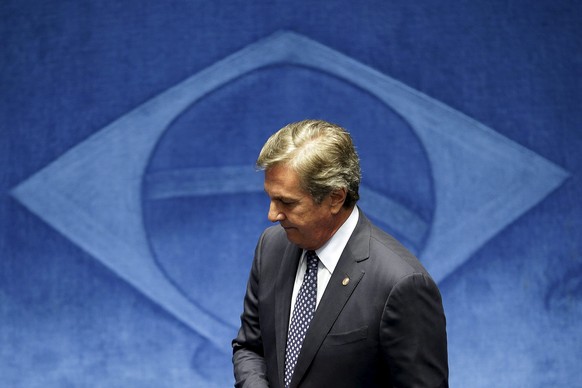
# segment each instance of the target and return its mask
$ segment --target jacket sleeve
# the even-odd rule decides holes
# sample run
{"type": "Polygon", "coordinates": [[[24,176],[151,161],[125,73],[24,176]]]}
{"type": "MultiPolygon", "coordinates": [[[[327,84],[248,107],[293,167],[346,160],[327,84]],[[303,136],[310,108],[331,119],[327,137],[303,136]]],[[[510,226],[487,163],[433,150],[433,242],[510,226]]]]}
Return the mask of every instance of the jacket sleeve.
{"type": "Polygon", "coordinates": [[[384,309],[380,330],[380,339],[384,356],[391,373],[394,387],[437,388],[448,387],[448,365],[446,327],[446,322],[440,294],[435,283],[428,275],[421,273],[416,273],[407,276],[397,282],[390,293],[384,309]]]}
{"type": "Polygon", "coordinates": [[[263,346],[259,318],[259,302],[258,297],[260,273],[260,265],[259,244],[256,250],[244,300],[244,308],[241,318],[241,325],[237,337],[232,341],[233,351],[233,359],[235,382],[235,387],[240,388],[260,388],[269,386],[266,373],[266,366],[263,354],[263,346]]]}

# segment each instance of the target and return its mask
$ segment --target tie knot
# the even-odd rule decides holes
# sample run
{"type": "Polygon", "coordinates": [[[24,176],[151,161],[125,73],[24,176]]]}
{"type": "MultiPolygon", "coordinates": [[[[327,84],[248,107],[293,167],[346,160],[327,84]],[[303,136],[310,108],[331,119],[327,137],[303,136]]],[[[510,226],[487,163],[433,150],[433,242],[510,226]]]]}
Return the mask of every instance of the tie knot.
{"type": "Polygon", "coordinates": [[[308,250],[306,253],[307,264],[307,268],[309,269],[312,268],[317,267],[318,261],[319,260],[317,254],[312,250],[308,250]]]}

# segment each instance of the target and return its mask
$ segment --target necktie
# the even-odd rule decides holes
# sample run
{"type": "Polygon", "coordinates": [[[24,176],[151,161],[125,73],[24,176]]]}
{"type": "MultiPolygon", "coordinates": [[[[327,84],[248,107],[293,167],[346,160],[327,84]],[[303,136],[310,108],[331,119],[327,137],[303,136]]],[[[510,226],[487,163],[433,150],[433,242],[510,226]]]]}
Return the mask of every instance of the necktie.
{"type": "Polygon", "coordinates": [[[285,368],[285,387],[289,386],[307,329],[308,329],[316,308],[317,288],[317,280],[318,258],[314,251],[306,251],[307,268],[294,308],[291,323],[288,334],[286,349],[285,368]]]}

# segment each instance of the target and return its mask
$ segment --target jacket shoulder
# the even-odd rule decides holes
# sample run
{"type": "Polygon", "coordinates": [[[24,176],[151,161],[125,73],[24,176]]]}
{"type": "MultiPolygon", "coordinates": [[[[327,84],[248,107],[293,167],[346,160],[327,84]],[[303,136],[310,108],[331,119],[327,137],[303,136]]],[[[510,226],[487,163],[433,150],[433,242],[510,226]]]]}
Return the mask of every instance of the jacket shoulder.
{"type": "Polygon", "coordinates": [[[428,275],[427,271],[416,256],[412,253],[401,243],[392,236],[372,224],[370,240],[370,257],[381,266],[387,266],[394,275],[398,277],[404,277],[415,273],[420,274],[428,275]]]}

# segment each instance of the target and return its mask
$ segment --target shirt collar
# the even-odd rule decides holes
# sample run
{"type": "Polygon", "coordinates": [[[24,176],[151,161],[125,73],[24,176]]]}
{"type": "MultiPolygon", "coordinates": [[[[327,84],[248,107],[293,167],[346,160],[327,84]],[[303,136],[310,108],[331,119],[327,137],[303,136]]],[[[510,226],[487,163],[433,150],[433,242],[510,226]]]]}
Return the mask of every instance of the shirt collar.
{"type": "Polygon", "coordinates": [[[348,241],[356,227],[359,217],[359,211],[356,205],[352,211],[352,212],[348,218],[331,238],[320,248],[316,250],[316,253],[321,262],[330,273],[332,274],[348,241]]]}

